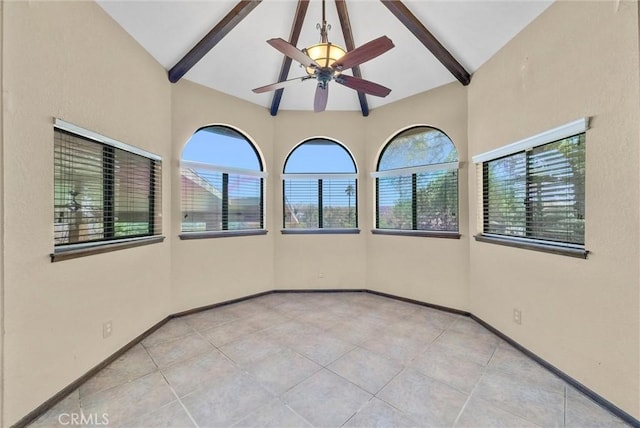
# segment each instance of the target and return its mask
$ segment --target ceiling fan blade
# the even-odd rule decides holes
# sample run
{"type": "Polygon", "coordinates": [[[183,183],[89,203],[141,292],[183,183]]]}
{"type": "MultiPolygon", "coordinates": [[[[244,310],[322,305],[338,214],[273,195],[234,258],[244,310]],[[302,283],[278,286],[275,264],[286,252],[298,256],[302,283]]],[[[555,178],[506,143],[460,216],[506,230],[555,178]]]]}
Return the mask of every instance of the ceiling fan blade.
{"type": "Polygon", "coordinates": [[[361,92],[372,95],[380,97],[386,97],[392,90],[379,84],[363,79],[347,75],[341,75],[335,78],[335,80],[338,83],[361,92]]]}
{"type": "Polygon", "coordinates": [[[324,89],[322,84],[318,83],[315,94],[314,103],[314,112],[323,112],[326,108],[328,97],[328,82],[324,84],[324,89]]]}
{"type": "Polygon", "coordinates": [[[386,36],[381,36],[349,52],[332,64],[333,69],[344,70],[357,66],[382,54],[394,47],[393,41],[386,36]]]}
{"type": "Polygon", "coordinates": [[[290,58],[291,58],[306,67],[320,67],[319,64],[304,53],[288,42],[281,38],[274,38],[267,40],[268,45],[269,44],[282,53],[290,58]]]}
{"type": "Polygon", "coordinates": [[[285,87],[297,81],[304,81],[308,79],[312,78],[312,76],[302,76],[304,77],[299,77],[271,84],[257,88],[251,90],[255,93],[262,93],[277,90],[285,87]]]}

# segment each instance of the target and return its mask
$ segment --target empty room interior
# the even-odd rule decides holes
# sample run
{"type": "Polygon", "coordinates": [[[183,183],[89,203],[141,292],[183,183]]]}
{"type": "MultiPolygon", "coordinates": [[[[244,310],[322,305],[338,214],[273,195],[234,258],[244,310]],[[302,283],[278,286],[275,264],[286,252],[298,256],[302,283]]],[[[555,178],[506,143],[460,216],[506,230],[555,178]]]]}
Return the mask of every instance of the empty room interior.
{"type": "Polygon", "coordinates": [[[87,426],[192,427],[225,426],[467,426],[640,427],[640,7],[636,1],[401,1],[387,0],[55,1],[0,1],[1,56],[0,177],[0,427],[87,426]]]}

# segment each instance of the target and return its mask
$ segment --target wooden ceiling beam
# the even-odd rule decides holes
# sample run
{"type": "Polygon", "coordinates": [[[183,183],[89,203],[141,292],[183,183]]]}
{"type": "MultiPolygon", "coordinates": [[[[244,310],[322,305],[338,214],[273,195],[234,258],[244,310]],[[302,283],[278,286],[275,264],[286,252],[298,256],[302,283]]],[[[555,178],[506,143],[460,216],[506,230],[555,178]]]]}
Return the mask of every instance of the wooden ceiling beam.
{"type": "Polygon", "coordinates": [[[169,82],[176,83],[218,43],[258,5],[263,0],[243,0],[238,3],[212,30],[206,35],[176,64],[168,71],[169,82]]]}
{"type": "MultiPolygon", "coordinates": [[[[336,7],[344,38],[347,52],[349,52],[355,49],[355,45],[353,37],[353,34],[346,3],[346,0],[335,0],[336,7]]],[[[365,93],[357,91],[362,113],[365,117],[369,115],[369,111],[368,104],[365,93]]],[[[354,77],[362,78],[361,72],[359,66],[352,67],[352,72],[354,77]]]]}
{"type": "MultiPolygon", "coordinates": [[[[297,45],[301,30],[306,14],[308,8],[309,0],[298,0],[298,3],[294,20],[292,24],[289,41],[293,46],[297,45]]],[[[286,56],[284,56],[283,62],[281,68],[278,83],[287,80],[292,63],[292,59],[286,56]]],[[[278,111],[284,88],[276,90],[273,97],[270,110],[271,116],[276,116],[278,111]]]]}
{"type": "Polygon", "coordinates": [[[411,31],[414,35],[426,48],[430,50],[435,57],[465,86],[469,84],[471,79],[470,75],[465,69],[453,56],[411,12],[400,0],[380,0],[400,21],[405,27],[411,31]]]}

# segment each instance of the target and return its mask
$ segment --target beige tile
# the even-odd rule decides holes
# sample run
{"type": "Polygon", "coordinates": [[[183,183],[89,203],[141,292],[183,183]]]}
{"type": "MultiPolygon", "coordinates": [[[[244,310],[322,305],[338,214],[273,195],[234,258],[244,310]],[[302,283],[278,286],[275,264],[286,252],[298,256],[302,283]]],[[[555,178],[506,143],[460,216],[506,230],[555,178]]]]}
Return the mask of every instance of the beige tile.
{"type": "Polygon", "coordinates": [[[194,331],[186,322],[183,318],[175,318],[170,320],[154,332],[145,338],[142,342],[143,345],[150,346],[169,341],[193,333],[194,331]]]}
{"type": "Polygon", "coordinates": [[[333,313],[326,310],[326,308],[320,308],[301,315],[298,319],[303,322],[310,324],[321,329],[329,329],[337,325],[347,323],[349,320],[349,318],[344,316],[333,313]]]}
{"type": "Polygon", "coordinates": [[[354,385],[343,378],[325,369],[322,369],[286,393],[283,398],[290,408],[310,422],[313,426],[322,427],[338,427],[342,425],[354,414],[369,401],[372,395],[354,385]]]}
{"type": "Polygon", "coordinates": [[[565,426],[568,428],[600,428],[604,427],[615,428],[621,428],[629,425],[620,419],[607,410],[603,408],[578,391],[571,387],[567,387],[566,400],[566,407],[565,426]]]}
{"type": "Polygon", "coordinates": [[[426,349],[427,344],[421,341],[418,341],[411,337],[395,335],[384,331],[383,332],[364,342],[360,346],[367,349],[386,356],[394,360],[403,364],[407,364],[420,353],[426,349]]]}
{"type": "Polygon", "coordinates": [[[175,401],[153,412],[125,421],[119,425],[122,428],[196,428],[196,426],[180,403],[175,401]]]}
{"type": "Polygon", "coordinates": [[[467,399],[467,395],[445,384],[426,376],[410,367],[394,378],[377,396],[401,411],[413,420],[418,421],[425,426],[441,427],[452,426],[467,399]]]}
{"type": "Polygon", "coordinates": [[[449,326],[448,330],[467,334],[471,336],[484,335],[488,335],[494,337],[496,336],[484,327],[474,320],[468,317],[461,317],[456,320],[451,326],[449,326]]]}
{"type": "Polygon", "coordinates": [[[274,310],[264,308],[263,310],[258,310],[249,316],[246,320],[249,324],[256,326],[258,330],[268,329],[279,325],[289,320],[290,319],[274,310]]]}
{"type": "Polygon", "coordinates": [[[351,323],[338,324],[327,331],[327,335],[351,344],[358,345],[373,338],[378,333],[378,329],[374,326],[369,326],[358,324],[358,325],[351,323]]]}
{"type": "Polygon", "coordinates": [[[244,337],[236,341],[221,347],[220,350],[237,364],[245,367],[258,361],[270,355],[278,353],[288,348],[277,342],[261,331],[244,337]]]}
{"type": "Polygon", "coordinates": [[[354,345],[338,339],[320,330],[320,333],[306,334],[297,334],[286,344],[294,350],[306,356],[322,366],[325,366],[355,347],[354,345]]]}
{"type": "Polygon", "coordinates": [[[427,307],[419,307],[416,311],[409,316],[408,319],[426,324],[432,327],[443,330],[447,328],[457,321],[461,316],[427,307]]]}
{"type": "Polygon", "coordinates": [[[506,411],[500,409],[480,399],[472,398],[466,405],[462,413],[455,424],[456,428],[535,428],[539,426],[506,411]]]}
{"type": "Polygon", "coordinates": [[[143,346],[139,344],[129,350],[112,363],[81,385],[79,389],[81,399],[89,395],[96,392],[105,390],[115,386],[123,384],[143,376],[157,370],[157,367],[143,346]]]}
{"type": "Polygon", "coordinates": [[[280,395],[321,369],[322,367],[305,357],[289,349],[286,349],[278,353],[269,355],[246,368],[252,376],[253,375],[262,386],[276,395],[280,395]]]}
{"type": "Polygon", "coordinates": [[[399,410],[380,400],[374,397],[357,413],[344,424],[344,427],[355,428],[369,428],[373,427],[380,428],[400,428],[419,427],[422,425],[410,419],[399,410]]]}
{"type": "Polygon", "coordinates": [[[214,350],[205,353],[177,363],[167,368],[162,369],[162,372],[169,383],[173,387],[177,394],[181,397],[196,390],[203,382],[219,379],[235,374],[239,370],[232,361],[218,350],[214,350]]]}
{"type": "Polygon", "coordinates": [[[210,380],[202,384],[198,390],[182,398],[182,402],[197,423],[199,427],[225,427],[237,422],[266,404],[275,398],[247,374],[239,372],[221,379],[210,380]]]}
{"type": "Polygon", "coordinates": [[[233,425],[234,428],[247,428],[251,427],[268,428],[312,428],[312,425],[302,417],[296,413],[281,400],[276,399],[257,410],[233,425]]]}
{"type": "Polygon", "coordinates": [[[272,293],[252,299],[253,302],[260,304],[269,308],[273,308],[276,306],[286,302],[290,299],[292,293],[272,293]]]}
{"type": "Polygon", "coordinates": [[[416,426],[460,426],[483,427],[518,426],[615,427],[625,426],[622,421],[469,318],[361,292],[347,293],[299,293],[273,294],[172,320],[87,382],[33,423],[33,427],[70,426],[57,421],[60,415],[77,414],[95,420],[106,413],[111,426],[178,427],[195,426],[175,396],[179,395],[194,413],[201,427],[230,425],[278,427],[319,426],[416,426]],[[222,352],[193,329],[204,333],[222,352]]]}
{"type": "Polygon", "coordinates": [[[431,349],[464,359],[468,359],[479,364],[486,365],[489,361],[498,346],[499,340],[496,336],[481,334],[474,336],[450,330],[445,330],[430,346],[431,349]]]}
{"type": "Polygon", "coordinates": [[[402,370],[403,366],[398,362],[363,348],[356,348],[341,357],[337,360],[330,364],[327,368],[355,384],[370,393],[375,394],[383,387],[397,374],[402,370]]]}
{"type": "Polygon", "coordinates": [[[73,414],[79,415],[81,410],[79,390],[77,389],[71,393],[38,418],[29,426],[34,428],[57,427],[69,426],[70,417],[73,414]]]}
{"type": "Polygon", "coordinates": [[[497,371],[489,371],[484,374],[473,393],[473,398],[479,398],[494,406],[502,409],[541,426],[555,427],[564,425],[564,410],[565,406],[564,393],[554,392],[541,388],[539,385],[524,378],[518,378],[508,373],[497,371]]]}
{"type": "Polygon", "coordinates": [[[315,309],[317,307],[309,302],[301,301],[295,298],[292,300],[288,300],[272,308],[275,310],[275,311],[289,318],[296,318],[309,312],[315,309]]]}
{"type": "Polygon", "coordinates": [[[310,335],[310,336],[322,334],[322,329],[307,323],[303,322],[299,319],[295,320],[288,319],[287,321],[264,331],[265,334],[271,339],[283,344],[287,345],[296,341],[296,336],[301,335],[310,335]]]}
{"type": "Polygon", "coordinates": [[[243,301],[225,306],[226,310],[227,311],[237,317],[237,319],[243,319],[248,318],[254,315],[254,314],[265,310],[265,307],[253,299],[243,301]]]}
{"type": "Polygon", "coordinates": [[[158,367],[163,368],[182,360],[184,360],[208,351],[212,351],[214,347],[197,333],[192,334],[175,339],[171,341],[161,343],[147,347],[148,352],[158,366],[158,367]]]}
{"type": "Polygon", "coordinates": [[[432,350],[428,347],[426,351],[420,354],[411,362],[411,366],[428,376],[447,384],[463,392],[470,393],[477,383],[485,370],[485,366],[466,359],[463,359],[432,350]]]}
{"type": "Polygon", "coordinates": [[[411,319],[402,319],[392,324],[388,325],[384,332],[384,334],[396,336],[406,337],[421,343],[428,344],[432,342],[443,333],[442,329],[433,326],[429,324],[411,319]]]}
{"type": "Polygon", "coordinates": [[[246,319],[240,319],[238,320],[232,321],[210,329],[201,331],[201,335],[215,346],[219,347],[232,342],[250,334],[261,330],[260,327],[250,322],[246,319]]]}
{"type": "Polygon", "coordinates": [[[223,306],[204,311],[199,312],[181,317],[179,318],[184,321],[195,330],[202,331],[210,329],[231,321],[236,320],[239,318],[234,312],[234,311],[227,306],[223,306]]]}
{"type": "Polygon", "coordinates": [[[516,349],[504,342],[502,342],[495,351],[488,366],[490,370],[499,370],[509,373],[518,378],[525,378],[530,382],[538,385],[542,388],[563,394],[565,386],[565,382],[561,379],[516,349]]]}
{"type": "Polygon", "coordinates": [[[163,377],[158,371],[140,378],[107,390],[94,393],[81,401],[84,414],[107,415],[110,426],[117,426],[125,421],[157,410],[175,400],[175,396],[163,377]]]}

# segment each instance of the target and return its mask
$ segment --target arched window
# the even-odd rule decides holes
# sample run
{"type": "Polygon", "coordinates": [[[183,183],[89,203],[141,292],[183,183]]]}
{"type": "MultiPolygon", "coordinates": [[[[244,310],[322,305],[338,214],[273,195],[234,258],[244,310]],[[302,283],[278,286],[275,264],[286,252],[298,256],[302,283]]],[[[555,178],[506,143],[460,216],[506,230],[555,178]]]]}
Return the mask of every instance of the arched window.
{"type": "Polygon", "coordinates": [[[284,165],[283,184],[284,197],[283,206],[284,213],[283,226],[285,230],[302,229],[324,231],[339,229],[343,232],[348,230],[357,231],[357,171],[355,163],[347,149],[337,142],[322,138],[312,138],[298,145],[289,155],[284,165]]]}
{"type": "Polygon", "coordinates": [[[399,133],[393,137],[383,149],[378,160],[377,170],[373,175],[376,181],[376,230],[424,231],[427,236],[431,231],[441,235],[450,232],[458,233],[458,157],[456,148],[448,136],[438,129],[426,126],[415,126],[399,133]]]}
{"type": "Polygon", "coordinates": [[[264,230],[264,177],[263,166],[257,150],[247,137],[229,126],[214,125],[198,129],[188,141],[183,151],[181,161],[181,188],[182,232],[186,232],[186,237],[192,232],[215,232],[257,230],[264,230]]]}

